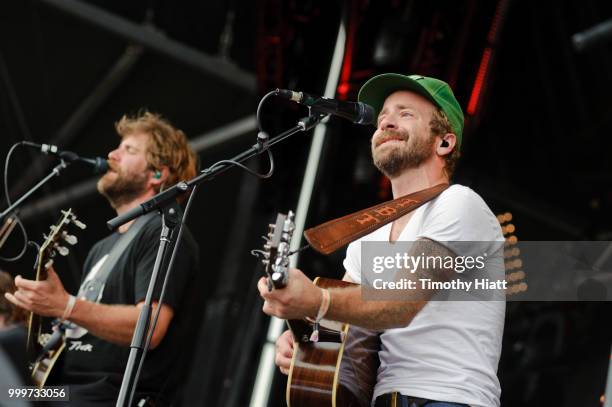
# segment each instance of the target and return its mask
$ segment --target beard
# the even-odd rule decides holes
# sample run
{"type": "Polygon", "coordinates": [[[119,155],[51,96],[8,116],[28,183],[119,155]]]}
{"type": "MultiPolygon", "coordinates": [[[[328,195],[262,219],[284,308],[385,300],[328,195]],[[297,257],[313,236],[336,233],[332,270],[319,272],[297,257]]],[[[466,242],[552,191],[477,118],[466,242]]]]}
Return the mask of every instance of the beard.
{"type": "Polygon", "coordinates": [[[393,178],[399,175],[405,170],[418,167],[432,155],[432,147],[435,141],[435,137],[412,137],[406,130],[387,130],[380,135],[377,139],[393,138],[402,140],[400,145],[386,146],[382,152],[373,143],[372,150],[373,163],[383,174],[389,178],[393,178]]]}
{"type": "Polygon", "coordinates": [[[110,204],[114,209],[132,201],[146,191],[147,174],[143,172],[141,173],[126,173],[119,169],[111,168],[105,175],[100,178],[97,184],[97,188],[99,193],[106,197],[110,204]]]}

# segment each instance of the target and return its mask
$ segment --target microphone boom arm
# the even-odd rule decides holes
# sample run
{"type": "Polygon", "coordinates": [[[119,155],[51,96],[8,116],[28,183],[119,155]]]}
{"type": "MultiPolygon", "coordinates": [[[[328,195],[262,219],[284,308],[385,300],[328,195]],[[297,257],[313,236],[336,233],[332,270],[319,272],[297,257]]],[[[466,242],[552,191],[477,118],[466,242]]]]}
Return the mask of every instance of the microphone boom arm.
{"type": "MultiPolygon", "coordinates": [[[[187,192],[194,186],[206,181],[211,180],[217,175],[233,167],[228,164],[208,167],[190,180],[181,182],[159,193],[146,201],[126,212],[108,221],[107,225],[110,230],[114,230],[120,226],[140,216],[157,209],[161,209],[167,203],[178,196],[187,192]]],[[[305,131],[309,130],[318,124],[326,116],[317,112],[313,112],[310,116],[300,119],[295,126],[264,143],[259,142],[247,150],[226,161],[242,162],[252,157],[260,154],[266,151],[272,146],[282,141],[288,137],[301,131],[305,131]]]]}
{"type": "Polygon", "coordinates": [[[15,211],[19,205],[40,188],[45,184],[52,178],[59,175],[62,170],[68,167],[71,163],[61,159],[60,163],[54,167],[50,173],[44,178],[35,185],[12,204],[1,213],[0,214],[0,224],[7,215],[15,211]]]}

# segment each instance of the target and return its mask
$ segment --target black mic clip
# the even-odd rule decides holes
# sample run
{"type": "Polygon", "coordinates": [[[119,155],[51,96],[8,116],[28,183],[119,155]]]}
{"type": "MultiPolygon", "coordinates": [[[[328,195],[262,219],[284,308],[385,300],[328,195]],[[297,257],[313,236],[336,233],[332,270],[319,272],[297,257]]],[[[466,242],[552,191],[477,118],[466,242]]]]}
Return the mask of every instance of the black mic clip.
{"type": "Polygon", "coordinates": [[[257,135],[257,140],[255,145],[253,146],[257,151],[262,152],[268,149],[269,135],[264,131],[259,131],[257,135]]]}
{"type": "Polygon", "coordinates": [[[309,106],[309,116],[304,118],[298,121],[298,125],[302,131],[307,131],[313,128],[318,124],[319,124],[324,117],[330,114],[320,113],[309,106]]]}
{"type": "MultiPolygon", "coordinates": [[[[57,156],[62,159],[68,162],[73,162],[78,161],[80,157],[75,153],[70,151],[61,151],[57,150],[57,156]]],[[[54,147],[56,146],[51,146],[54,147]]]]}

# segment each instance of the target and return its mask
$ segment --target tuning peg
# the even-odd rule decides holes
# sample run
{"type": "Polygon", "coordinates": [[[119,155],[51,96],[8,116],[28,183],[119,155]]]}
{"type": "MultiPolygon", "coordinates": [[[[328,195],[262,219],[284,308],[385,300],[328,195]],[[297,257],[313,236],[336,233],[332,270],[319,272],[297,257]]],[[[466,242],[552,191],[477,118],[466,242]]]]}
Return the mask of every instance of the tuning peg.
{"type": "Polygon", "coordinates": [[[263,248],[264,250],[269,251],[271,249],[271,245],[269,243],[265,243],[267,244],[264,244],[263,248]]]}
{"type": "Polygon", "coordinates": [[[61,256],[65,256],[69,254],[69,249],[63,246],[57,245],[56,244],[55,248],[59,255],[60,254],[61,256]]]}
{"type": "Polygon", "coordinates": [[[71,245],[75,245],[78,241],[77,237],[73,235],[68,234],[65,230],[62,234],[62,237],[66,243],[70,244],[71,245]]]}
{"type": "Polygon", "coordinates": [[[72,217],[71,220],[74,225],[82,230],[86,228],[86,226],[83,222],[79,221],[76,217],[72,217]]]}

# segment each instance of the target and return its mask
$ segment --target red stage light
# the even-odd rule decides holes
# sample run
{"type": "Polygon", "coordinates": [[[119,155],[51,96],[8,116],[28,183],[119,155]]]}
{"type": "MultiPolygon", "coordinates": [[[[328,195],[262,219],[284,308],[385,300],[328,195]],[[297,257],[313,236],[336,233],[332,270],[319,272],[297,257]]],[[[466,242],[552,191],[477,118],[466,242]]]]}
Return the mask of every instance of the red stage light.
{"type": "Polygon", "coordinates": [[[476,113],[480,98],[481,92],[487,76],[491,54],[491,48],[487,47],[484,51],[480,64],[474,85],[472,90],[467,109],[467,114],[473,115],[476,113]]]}

